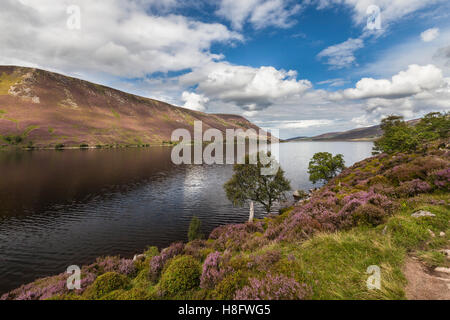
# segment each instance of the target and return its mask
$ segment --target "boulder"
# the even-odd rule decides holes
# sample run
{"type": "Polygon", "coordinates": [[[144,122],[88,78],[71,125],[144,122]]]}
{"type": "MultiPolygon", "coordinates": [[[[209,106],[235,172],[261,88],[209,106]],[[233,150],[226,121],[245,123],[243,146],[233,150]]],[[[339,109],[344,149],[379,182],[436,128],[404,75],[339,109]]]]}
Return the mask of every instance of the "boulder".
{"type": "Polygon", "coordinates": [[[421,217],[435,217],[435,214],[432,213],[427,211],[421,210],[419,211],[418,211],[412,214],[411,216],[416,218],[421,217]]]}

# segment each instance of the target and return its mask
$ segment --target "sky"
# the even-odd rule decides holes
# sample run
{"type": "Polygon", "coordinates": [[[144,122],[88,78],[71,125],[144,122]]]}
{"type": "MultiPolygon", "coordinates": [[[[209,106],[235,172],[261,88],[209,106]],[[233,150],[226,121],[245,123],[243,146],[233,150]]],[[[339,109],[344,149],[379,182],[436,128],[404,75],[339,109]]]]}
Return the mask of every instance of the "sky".
{"type": "Polygon", "coordinates": [[[15,65],[40,68],[91,81],[132,93],[207,113],[231,113],[241,115],[263,128],[279,129],[281,138],[313,135],[374,125],[389,114],[399,114],[408,119],[418,118],[431,111],[450,111],[450,0],[440,0],[169,0],[2,0],[0,15],[0,65],[15,65]]]}

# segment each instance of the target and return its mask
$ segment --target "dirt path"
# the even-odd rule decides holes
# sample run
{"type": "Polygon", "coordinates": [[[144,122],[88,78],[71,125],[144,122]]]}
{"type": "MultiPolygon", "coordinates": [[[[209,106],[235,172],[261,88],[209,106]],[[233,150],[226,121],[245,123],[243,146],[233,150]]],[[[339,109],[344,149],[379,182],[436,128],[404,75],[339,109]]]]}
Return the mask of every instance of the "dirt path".
{"type": "Polygon", "coordinates": [[[412,300],[450,300],[450,274],[433,272],[435,271],[429,272],[425,266],[420,262],[412,258],[408,258],[405,265],[404,274],[408,281],[408,284],[405,290],[407,299],[412,300]]]}

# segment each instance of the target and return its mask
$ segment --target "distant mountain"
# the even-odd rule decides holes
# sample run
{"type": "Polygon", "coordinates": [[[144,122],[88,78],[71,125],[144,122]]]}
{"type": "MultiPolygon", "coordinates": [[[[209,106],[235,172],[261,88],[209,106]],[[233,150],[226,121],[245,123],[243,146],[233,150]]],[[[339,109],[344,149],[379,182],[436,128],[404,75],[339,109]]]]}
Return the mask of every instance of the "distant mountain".
{"type": "Polygon", "coordinates": [[[202,120],[204,129],[215,128],[223,132],[227,129],[260,129],[241,116],[226,114],[208,114],[174,106],[167,103],[130,94],[100,85],[42,70],[11,66],[0,66],[0,145],[16,144],[25,145],[31,142],[38,147],[54,146],[61,143],[67,146],[77,146],[81,144],[96,145],[114,144],[126,145],[158,144],[170,140],[173,130],[180,128],[188,129],[192,134],[194,121],[202,120]]]}
{"type": "Polygon", "coordinates": [[[373,141],[377,139],[377,138],[381,136],[382,132],[380,125],[368,127],[363,128],[359,128],[347,131],[341,132],[335,132],[327,133],[312,137],[301,137],[289,139],[286,141],[373,141]]]}
{"type": "MultiPolygon", "coordinates": [[[[327,133],[312,137],[297,137],[284,140],[285,141],[374,141],[382,135],[382,130],[380,125],[373,126],[353,129],[348,131],[327,133]]],[[[410,125],[414,125],[418,123],[421,119],[415,119],[407,121],[410,125]]]]}

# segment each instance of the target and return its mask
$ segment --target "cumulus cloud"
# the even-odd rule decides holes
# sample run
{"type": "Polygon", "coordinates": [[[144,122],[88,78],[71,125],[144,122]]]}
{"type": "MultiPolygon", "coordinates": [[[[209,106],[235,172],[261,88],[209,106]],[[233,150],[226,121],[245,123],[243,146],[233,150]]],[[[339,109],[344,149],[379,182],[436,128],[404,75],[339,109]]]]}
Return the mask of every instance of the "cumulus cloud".
{"type": "Polygon", "coordinates": [[[432,64],[424,66],[414,65],[410,65],[406,71],[402,71],[395,75],[390,79],[382,79],[364,78],[357,82],[355,88],[350,88],[330,95],[335,98],[358,99],[378,98],[395,99],[415,95],[426,91],[435,90],[443,87],[446,83],[441,70],[432,64]]]}
{"type": "Polygon", "coordinates": [[[364,42],[360,39],[356,39],[350,38],[344,42],[328,47],[320,52],[317,56],[319,59],[325,58],[327,59],[326,63],[330,65],[333,68],[338,69],[350,66],[354,64],[356,59],[354,55],[355,51],[364,47],[364,42]]]}
{"type": "Polygon", "coordinates": [[[3,0],[0,15],[0,50],[0,64],[17,64],[37,66],[60,71],[93,73],[98,72],[127,77],[138,77],[157,72],[179,71],[199,66],[223,57],[210,52],[211,45],[216,42],[241,41],[243,36],[218,23],[204,23],[179,15],[151,14],[176,5],[177,1],[135,0],[124,1],[114,0],[93,2],[88,0],[62,0],[58,1],[44,0],[3,0]],[[66,10],[71,5],[78,5],[81,10],[81,30],[72,30],[67,27],[68,14],[66,10]]]}
{"type": "Polygon", "coordinates": [[[182,93],[182,100],[186,103],[182,106],[185,108],[197,111],[205,111],[206,109],[205,105],[209,102],[209,98],[208,98],[203,95],[185,91],[185,92],[182,93]]]}
{"type": "Polygon", "coordinates": [[[308,80],[297,80],[297,72],[293,71],[278,70],[272,67],[264,67],[256,68],[244,66],[238,66],[223,62],[206,65],[180,77],[180,82],[185,85],[190,86],[197,85],[197,91],[202,94],[213,100],[217,100],[228,103],[236,104],[246,111],[256,111],[264,109],[275,103],[294,96],[299,96],[313,86],[308,80]]]}
{"type": "Polygon", "coordinates": [[[445,78],[441,70],[432,64],[423,66],[415,65],[410,65],[407,70],[399,72],[390,79],[382,79],[364,78],[357,82],[354,88],[350,88],[332,93],[328,93],[328,98],[339,103],[346,103],[357,100],[361,107],[366,111],[365,115],[354,117],[351,121],[359,126],[370,125],[379,121],[384,116],[391,114],[399,114],[409,118],[417,117],[421,114],[433,111],[450,111],[450,78],[445,78]]]}
{"type": "Polygon", "coordinates": [[[421,37],[422,41],[427,42],[433,41],[435,39],[439,36],[439,28],[430,28],[421,33],[421,37]]]}
{"type": "Polygon", "coordinates": [[[301,6],[293,1],[289,0],[221,0],[219,8],[216,13],[220,16],[230,21],[233,27],[240,30],[246,22],[251,23],[254,28],[259,29],[271,26],[282,28],[286,28],[292,26],[295,22],[291,17],[301,9],[301,6]]]}

